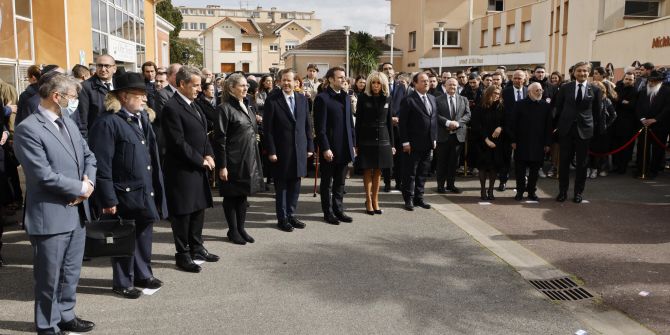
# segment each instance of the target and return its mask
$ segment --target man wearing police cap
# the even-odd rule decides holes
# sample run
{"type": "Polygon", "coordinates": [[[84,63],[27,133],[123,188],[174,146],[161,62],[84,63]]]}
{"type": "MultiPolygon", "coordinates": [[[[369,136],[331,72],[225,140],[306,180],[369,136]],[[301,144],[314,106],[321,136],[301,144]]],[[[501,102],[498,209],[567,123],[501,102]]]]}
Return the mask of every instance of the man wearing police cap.
{"type": "Polygon", "coordinates": [[[89,138],[90,146],[98,161],[96,202],[102,209],[102,215],[117,215],[125,219],[135,220],[136,228],[136,245],[133,257],[120,257],[112,258],[113,275],[113,292],[126,298],[134,299],[142,296],[142,291],[136,287],[156,289],[162,286],[162,282],[154,276],[150,265],[152,249],[152,224],[167,216],[167,207],[155,133],[151,126],[149,113],[154,114],[152,110],[146,108],[146,87],[141,74],[129,72],[121,75],[116,79],[116,86],[105,98],[105,107],[107,111],[98,117],[92,126],[89,138]]]}

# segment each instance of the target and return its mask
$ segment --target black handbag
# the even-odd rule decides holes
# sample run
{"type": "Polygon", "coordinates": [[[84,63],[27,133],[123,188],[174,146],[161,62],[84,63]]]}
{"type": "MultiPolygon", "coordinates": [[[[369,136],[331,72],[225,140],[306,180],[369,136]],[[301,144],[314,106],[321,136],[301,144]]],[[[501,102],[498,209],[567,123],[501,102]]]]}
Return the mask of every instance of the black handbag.
{"type": "Polygon", "coordinates": [[[105,219],[99,218],[94,221],[86,221],[86,237],[84,257],[130,257],[134,255],[136,239],[135,232],[135,220],[126,220],[118,216],[111,219],[105,219]]]}

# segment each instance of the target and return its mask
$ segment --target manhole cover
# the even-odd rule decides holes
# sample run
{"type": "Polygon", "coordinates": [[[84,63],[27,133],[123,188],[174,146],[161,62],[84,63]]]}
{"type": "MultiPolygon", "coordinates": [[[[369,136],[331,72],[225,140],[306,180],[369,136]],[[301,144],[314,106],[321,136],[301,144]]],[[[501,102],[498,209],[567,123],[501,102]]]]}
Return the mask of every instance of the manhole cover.
{"type": "Polygon", "coordinates": [[[530,283],[537,289],[543,293],[552,300],[557,300],[568,301],[588,299],[593,298],[593,295],[578,285],[569,278],[557,278],[559,279],[541,280],[529,280],[530,283]]]}

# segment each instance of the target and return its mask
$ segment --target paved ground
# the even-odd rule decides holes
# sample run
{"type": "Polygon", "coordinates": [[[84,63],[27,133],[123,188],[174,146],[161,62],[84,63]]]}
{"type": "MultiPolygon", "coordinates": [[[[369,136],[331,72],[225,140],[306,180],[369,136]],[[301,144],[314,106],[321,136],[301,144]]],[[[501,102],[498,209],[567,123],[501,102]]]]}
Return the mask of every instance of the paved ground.
{"type": "Polygon", "coordinates": [[[513,200],[514,191],[496,192],[497,199],[492,206],[479,205],[479,181],[472,179],[461,179],[458,185],[467,190],[463,195],[446,197],[496,228],[560,269],[581,278],[589,289],[602,297],[604,302],[621,310],[660,334],[670,334],[670,263],[670,229],[668,218],[670,214],[670,176],[665,174],[652,181],[642,181],[626,175],[614,175],[587,181],[585,197],[591,203],[578,205],[571,202],[557,203],[553,199],[557,193],[557,180],[545,179],[540,181],[540,196],[544,198],[537,204],[520,204],[513,200]],[[642,291],[651,292],[647,297],[639,296],[642,291]]]}
{"type": "MultiPolygon", "coordinates": [[[[222,256],[221,262],[205,264],[202,274],[190,274],[178,271],[173,267],[173,246],[169,225],[162,223],[155,228],[154,265],[155,275],[167,283],[157,294],[134,301],[124,300],[111,294],[111,270],[107,259],[99,259],[85,263],[79,289],[77,313],[98,323],[95,333],[178,334],[189,333],[202,334],[573,334],[581,328],[597,334],[562,305],[551,302],[533,288],[514,270],[435,210],[403,211],[399,194],[383,194],[385,213],[381,216],[366,216],[363,211],[360,181],[349,180],[347,203],[356,222],[333,227],[321,222],[317,198],[311,197],[311,188],[305,187],[299,210],[308,225],[306,230],[284,233],[274,228],[273,198],[268,193],[251,199],[249,230],[258,242],[244,247],[230,244],[225,237],[225,225],[220,207],[208,211],[205,234],[209,250],[222,256]]],[[[32,330],[31,258],[29,245],[22,232],[14,230],[5,233],[3,254],[9,265],[0,269],[0,333],[24,333],[32,330]]],[[[497,207],[513,207],[493,205],[478,214],[491,217],[497,207]]],[[[471,200],[465,195],[461,197],[465,207],[475,208],[471,200]]],[[[430,195],[430,201],[447,202],[446,197],[430,195]]],[[[522,230],[517,235],[530,234],[522,230]]]]}

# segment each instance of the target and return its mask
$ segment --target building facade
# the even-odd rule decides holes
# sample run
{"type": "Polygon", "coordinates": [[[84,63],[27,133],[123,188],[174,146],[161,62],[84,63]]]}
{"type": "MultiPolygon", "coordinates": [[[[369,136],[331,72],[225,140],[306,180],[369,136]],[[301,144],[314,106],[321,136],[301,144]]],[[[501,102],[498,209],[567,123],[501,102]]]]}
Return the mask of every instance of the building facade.
{"type": "Polygon", "coordinates": [[[316,18],[314,12],[281,11],[274,7],[269,9],[258,7],[254,9],[234,8],[224,8],[214,5],[209,5],[204,8],[179,6],[183,19],[180,37],[197,40],[202,47],[205,66],[216,72],[244,71],[249,68],[249,72],[268,72],[270,68],[284,68],[284,63],[281,54],[321,33],[321,20],[316,18]]]}
{"type": "Polygon", "coordinates": [[[511,68],[544,65],[551,71],[568,72],[569,67],[579,61],[587,61],[603,65],[611,62],[616,69],[621,69],[636,60],[653,62],[659,64],[669,64],[670,48],[652,48],[653,38],[667,36],[667,18],[670,13],[670,6],[667,0],[599,0],[588,1],[552,0],[491,0],[485,1],[463,0],[419,0],[415,1],[391,0],[391,23],[396,24],[395,44],[406,52],[402,62],[403,68],[412,71],[427,67],[438,68],[440,64],[447,69],[458,69],[471,66],[476,66],[490,70],[501,64],[511,68]],[[439,21],[444,22],[443,58],[439,57],[440,38],[439,21]]]}
{"type": "MultiPolygon", "coordinates": [[[[164,49],[156,46],[164,42],[164,36],[159,38],[159,31],[165,33],[174,28],[155,13],[155,7],[159,0],[0,0],[0,44],[0,78],[16,86],[20,92],[27,86],[25,71],[32,64],[56,64],[69,70],[76,64],[92,66],[96,55],[107,53],[116,58],[118,65],[132,71],[137,71],[139,66],[146,60],[158,61],[158,55],[163,53],[164,49]]],[[[166,58],[160,58],[169,62],[169,44],[166,58]]]]}

